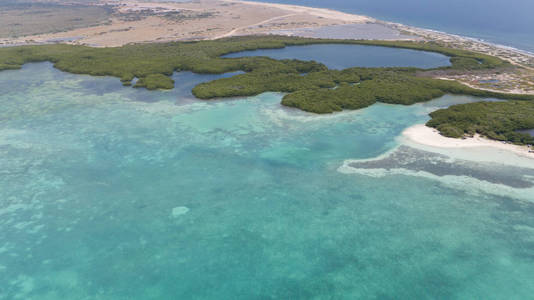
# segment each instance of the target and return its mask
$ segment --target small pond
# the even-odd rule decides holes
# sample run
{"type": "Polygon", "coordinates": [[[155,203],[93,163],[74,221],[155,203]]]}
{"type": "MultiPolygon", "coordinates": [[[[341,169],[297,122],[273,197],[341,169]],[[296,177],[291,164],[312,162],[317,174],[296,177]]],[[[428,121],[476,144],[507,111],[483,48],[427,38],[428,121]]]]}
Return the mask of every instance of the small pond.
{"type": "Polygon", "coordinates": [[[527,130],[522,130],[518,131],[518,132],[530,134],[532,136],[534,136],[534,129],[531,129],[527,130]]]}

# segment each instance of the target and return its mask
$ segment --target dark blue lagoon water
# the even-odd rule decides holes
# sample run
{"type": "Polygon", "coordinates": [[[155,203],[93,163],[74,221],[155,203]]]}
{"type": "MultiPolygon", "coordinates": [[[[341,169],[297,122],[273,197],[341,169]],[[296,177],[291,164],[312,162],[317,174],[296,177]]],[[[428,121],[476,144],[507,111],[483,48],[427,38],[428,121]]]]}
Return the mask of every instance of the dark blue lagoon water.
{"type": "Polygon", "coordinates": [[[530,135],[534,136],[534,129],[532,130],[522,130],[521,132],[530,134],[530,135]]]}
{"type": "Polygon", "coordinates": [[[177,89],[168,92],[150,91],[121,87],[119,79],[62,74],[47,63],[25,65],[22,70],[0,72],[0,236],[0,299],[302,299],[319,298],[356,299],[360,298],[529,299],[534,292],[534,236],[533,169],[523,161],[508,165],[473,162],[408,146],[396,147],[402,142],[396,139],[405,128],[428,120],[428,112],[448,104],[481,101],[475,98],[446,96],[430,103],[408,106],[376,104],[364,110],[319,116],[280,107],[281,94],[267,93],[255,97],[208,102],[193,100],[189,91],[193,83],[217,77],[185,73],[175,74],[177,89]],[[350,159],[368,159],[372,161],[346,163],[350,159]],[[413,156],[422,158],[414,164],[413,156]]]}
{"type": "Polygon", "coordinates": [[[277,59],[289,59],[312,60],[323,63],[331,69],[344,69],[357,66],[364,67],[407,67],[432,68],[450,65],[450,58],[441,54],[429,52],[404,49],[371,46],[353,45],[327,44],[329,45],[312,45],[287,47],[280,49],[264,49],[234,53],[223,56],[229,58],[252,56],[266,56],[277,59]]]}
{"type": "Polygon", "coordinates": [[[379,19],[432,29],[483,39],[492,42],[512,46],[517,48],[534,52],[534,19],[532,15],[534,8],[534,1],[528,0],[511,0],[507,1],[495,0],[450,0],[444,1],[410,0],[399,1],[395,0],[267,0],[254,0],[256,1],[303,5],[307,6],[327,8],[358,14],[368,15],[379,19]]]}

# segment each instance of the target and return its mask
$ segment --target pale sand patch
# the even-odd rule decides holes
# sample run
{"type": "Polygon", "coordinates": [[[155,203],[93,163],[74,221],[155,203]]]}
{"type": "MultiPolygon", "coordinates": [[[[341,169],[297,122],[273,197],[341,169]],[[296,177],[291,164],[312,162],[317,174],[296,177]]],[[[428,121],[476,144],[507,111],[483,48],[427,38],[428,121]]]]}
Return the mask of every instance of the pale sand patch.
{"type": "Polygon", "coordinates": [[[178,217],[184,215],[188,213],[190,209],[189,208],[184,206],[179,206],[181,207],[176,207],[172,209],[172,216],[174,217],[178,217]]]}
{"type": "Polygon", "coordinates": [[[361,23],[372,22],[376,22],[376,20],[372,18],[367,16],[350,14],[342,12],[329,9],[308,7],[304,6],[283,4],[272,3],[256,2],[236,0],[222,0],[228,2],[238,3],[266,7],[276,8],[290,11],[301,14],[306,14],[328,19],[332,19],[346,22],[361,23]]]}
{"type": "Polygon", "coordinates": [[[313,8],[291,5],[271,4],[230,0],[202,0],[190,2],[149,2],[134,0],[102,0],[99,4],[108,4],[114,7],[116,12],[111,19],[111,24],[85,28],[80,28],[64,32],[45,34],[16,38],[0,39],[0,45],[11,45],[48,43],[58,40],[72,44],[82,44],[97,47],[113,47],[133,43],[160,42],[187,40],[205,40],[221,38],[239,35],[247,35],[268,34],[274,31],[317,27],[371,22],[375,20],[364,16],[353,15],[326,9],[313,8]],[[179,12],[192,15],[191,18],[168,19],[164,17],[166,13],[179,12]],[[140,12],[138,20],[121,18],[121,14],[135,14],[140,12]]]}
{"type": "Polygon", "coordinates": [[[234,29],[227,33],[215,37],[212,39],[218,39],[232,36],[239,32],[240,30],[244,30],[262,25],[277,20],[283,19],[289,17],[297,15],[295,14],[286,14],[288,15],[284,15],[275,17],[265,20],[262,21],[255,24],[248,25],[237,28],[234,29]]]}
{"type": "Polygon", "coordinates": [[[439,148],[479,148],[488,147],[508,151],[524,157],[534,159],[534,153],[529,153],[529,148],[526,146],[520,146],[501,142],[487,139],[477,135],[471,138],[459,139],[444,137],[435,129],[426,126],[422,124],[418,124],[407,129],[402,134],[402,136],[415,143],[427,146],[439,148]]]}

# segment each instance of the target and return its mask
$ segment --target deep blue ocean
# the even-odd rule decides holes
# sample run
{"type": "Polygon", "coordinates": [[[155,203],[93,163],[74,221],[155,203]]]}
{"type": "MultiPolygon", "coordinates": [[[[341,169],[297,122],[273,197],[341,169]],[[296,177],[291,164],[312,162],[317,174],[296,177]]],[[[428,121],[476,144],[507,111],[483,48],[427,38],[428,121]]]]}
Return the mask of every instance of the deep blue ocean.
{"type": "Polygon", "coordinates": [[[534,0],[449,0],[445,1],[439,0],[336,0],[255,0],[255,1],[302,5],[306,6],[326,8],[357,14],[367,15],[382,20],[397,22],[409,25],[437,30],[485,40],[491,42],[505,45],[528,51],[534,52],[534,0]]]}

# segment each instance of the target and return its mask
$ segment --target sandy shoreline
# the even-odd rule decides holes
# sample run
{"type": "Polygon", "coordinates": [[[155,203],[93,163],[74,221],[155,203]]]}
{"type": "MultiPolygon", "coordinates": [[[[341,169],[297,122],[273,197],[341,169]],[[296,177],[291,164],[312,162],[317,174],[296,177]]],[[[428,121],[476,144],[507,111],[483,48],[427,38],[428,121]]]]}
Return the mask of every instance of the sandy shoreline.
{"type": "Polygon", "coordinates": [[[520,146],[487,139],[477,135],[477,136],[471,138],[459,139],[444,137],[435,129],[428,127],[423,124],[418,124],[407,129],[402,133],[402,137],[410,141],[421,145],[439,148],[488,148],[486,147],[502,150],[533,159],[534,159],[534,153],[529,153],[529,148],[526,146],[520,146]]]}
{"type": "Polygon", "coordinates": [[[285,4],[272,3],[260,2],[244,1],[240,0],[222,0],[228,2],[238,3],[251,5],[255,5],[263,7],[268,7],[292,11],[292,12],[302,14],[307,14],[319,17],[329,19],[333,19],[348,22],[362,23],[367,22],[376,22],[376,20],[370,17],[362,15],[358,15],[346,13],[330,9],[309,7],[305,6],[285,4]]]}

